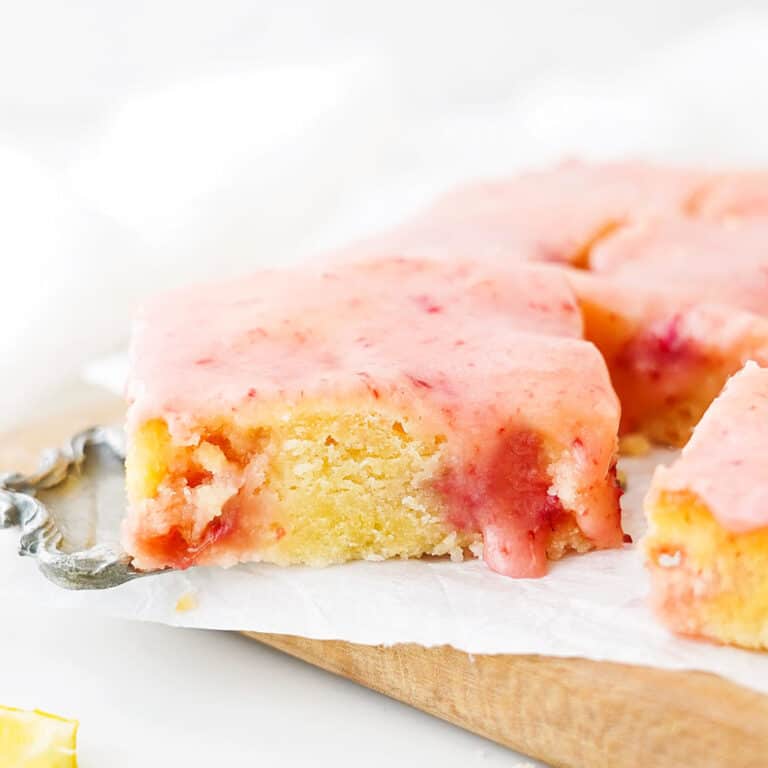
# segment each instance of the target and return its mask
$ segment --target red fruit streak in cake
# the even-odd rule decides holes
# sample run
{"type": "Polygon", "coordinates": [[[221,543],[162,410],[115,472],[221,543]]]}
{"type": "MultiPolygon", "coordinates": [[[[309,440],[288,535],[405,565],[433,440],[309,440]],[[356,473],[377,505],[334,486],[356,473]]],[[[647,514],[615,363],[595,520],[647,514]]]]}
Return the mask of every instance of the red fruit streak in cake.
{"type": "Polygon", "coordinates": [[[525,429],[510,430],[500,429],[494,445],[487,455],[457,471],[448,472],[436,485],[448,505],[448,520],[460,530],[481,530],[484,541],[484,559],[493,570],[503,574],[518,577],[542,576],[546,571],[546,549],[557,520],[566,514],[558,498],[548,493],[551,483],[544,466],[540,437],[525,429]]]}
{"type": "Polygon", "coordinates": [[[365,383],[365,385],[369,392],[378,400],[380,396],[379,390],[371,384],[371,378],[369,374],[365,372],[357,372],[356,375],[362,379],[365,383]]]}
{"type": "Polygon", "coordinates": [[[678,360],[687,356],[691,350],[690,344],[681,333],[681,326],[683,319],[680,314],[676,314],[661,327],[660,331],[653,334],[647,342],[655,352],[660,364],[662,365],[674,360],[678,360]]]}
{"type": "Polygon", "coordinates": [[[426,294],[421,294],[423,295],[416,296],[414,300],[418,306],[424,310],[428,314],[438,314],[443,312],[443,307],[434,301],[426,294]]]}
{"type": "Polygon", "coordinates": [[[693,359],[697,356],[695,347],[685,336],[681,328],[683,318],[680,314],[676,314],[655,328],[630,340],[619,354],[617,362],[623,366],[645,373],[654,379],[659,378],[664,370],[693,359]]]}
{"type": "Polygon", "coordinates": [[[422,379],[420,379],[409,374],[406,374],[406,376],[413,385],[418,388],[427,389],[433,389],[432,385],[428,382],[422,379]]]}
{"type": "Polygon", "coordinates": [[[165,567],[181,570],[194,566],[203,552],[215,543],[223,543],[228,539],[235,539],[237,530],[238,512],[236,507],[228,509],[226,504],[222,513],[208,524],[200,538],[193,543],[189,542],[177,526],[173,526],[168,533],[162,536],[147,538],[142,541],[142,550],[144,556],[163,563],[165,567]]]}

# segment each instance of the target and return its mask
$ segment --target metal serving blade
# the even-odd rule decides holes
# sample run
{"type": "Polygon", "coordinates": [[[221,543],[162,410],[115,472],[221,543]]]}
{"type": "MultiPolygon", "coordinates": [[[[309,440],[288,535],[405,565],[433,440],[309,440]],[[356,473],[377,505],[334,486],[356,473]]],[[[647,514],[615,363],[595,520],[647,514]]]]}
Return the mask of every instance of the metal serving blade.
{"type": "Polygon", "coordinates": [[[44,575],[59,586],[74,590],[110,588],[143,576],[163,571],[137,571],[119,545],[119,526],[125,506],[124,475],[125,445],[124,434],[120,428],[95,427],[79,433],[61,448],[48,450],[43,454],[37,471],[29,476],[18,473],[0,474],[0,528],[20,527],[19,554],[35,558],[44,575]]]}

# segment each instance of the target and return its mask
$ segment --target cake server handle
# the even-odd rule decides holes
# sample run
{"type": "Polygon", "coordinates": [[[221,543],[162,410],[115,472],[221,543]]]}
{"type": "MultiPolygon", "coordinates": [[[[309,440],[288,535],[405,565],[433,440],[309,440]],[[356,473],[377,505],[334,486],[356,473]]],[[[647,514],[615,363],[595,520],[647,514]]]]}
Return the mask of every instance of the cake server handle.
{"type": "Polygon", "coordinates": [[[43,574],[60,587],[76,590],[110,588],[147,575],[157,574],[163,571],[138,571],[131,565],[129,556],[119,547],[119,524],[124,508],[124,474],[125,444],[123,431],[119,428],[98,426],[80,432],[58,449],[49,449],[43,453],[37,471],[28,475],[17,473],[0,474],[0,528],[19,527],[19,554],[34,558],[43,574]]]}

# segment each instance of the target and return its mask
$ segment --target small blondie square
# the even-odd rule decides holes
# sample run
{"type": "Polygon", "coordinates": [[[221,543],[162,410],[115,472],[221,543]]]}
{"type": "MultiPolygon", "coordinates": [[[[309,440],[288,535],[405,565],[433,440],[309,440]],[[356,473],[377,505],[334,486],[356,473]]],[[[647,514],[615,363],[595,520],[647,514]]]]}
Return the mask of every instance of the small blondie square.
{"type": "Polygon", "coordinates": [[[623,540],[615,472],[619,407],[603,360],[595,348],[584,340],[577,304],[565,277],[533,267],[493,270],[462,263],[383,259],[331,268],[262,272],[235,281],[193,287],[162,296],[143,307],[134,330],[129,398],[127,477],[129,511],[123,526],[123,544],[139,569],[235,564],[244,561],[323,565],[358,559],[480,554],[494,571],[513,576],[540,576],[548,561],[569,552],[621,546],[623,540]]]}
{"type": "Polygon", "coordinates": [[[652,580],[652,601],[663,620],[676,632],[755,649],[768,649],[768,370],[751,362],[729,380],[722,394],[712,403],[677,461],[670,468],[658,467],[645,504],[650,527],[644,545],[652,580]]]}

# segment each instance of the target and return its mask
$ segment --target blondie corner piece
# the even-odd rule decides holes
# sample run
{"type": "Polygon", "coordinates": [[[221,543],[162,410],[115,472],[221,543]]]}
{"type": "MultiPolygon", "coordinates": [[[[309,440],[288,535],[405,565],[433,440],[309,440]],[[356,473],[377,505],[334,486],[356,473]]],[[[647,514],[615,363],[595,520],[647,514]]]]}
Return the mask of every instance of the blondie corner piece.
{"type": "Polygon", "coordinates": [[[768,649],[768,429],[768,371],[751,363],[730,379],[722,394],[712,403],[679,459],[670,468],[658,467],[645,504],[650,527],[644,545],[652,580],[652,600],[659,615],[676,632],[755,649],[768,649]]]}
{"type": "Polygon", "coordinates": [[[496,272],[462,263],[435,263],[390,259],[315,271],[262,272],[233,282],[198,286],[156,299],[141,312],[133,338],[127,461],[129,512],[123,528],[123,542],[138,568],[186,567],[199,564],[228,566],[243,561],[322,565],[350,560],[480,553],[493,570],[518,577],[544,574],[547,560],[570,552],[622,545],[615,463],[619,406],[598,350],[581,339],[581,317],[565,278],[533,267],[496,272]]]}

